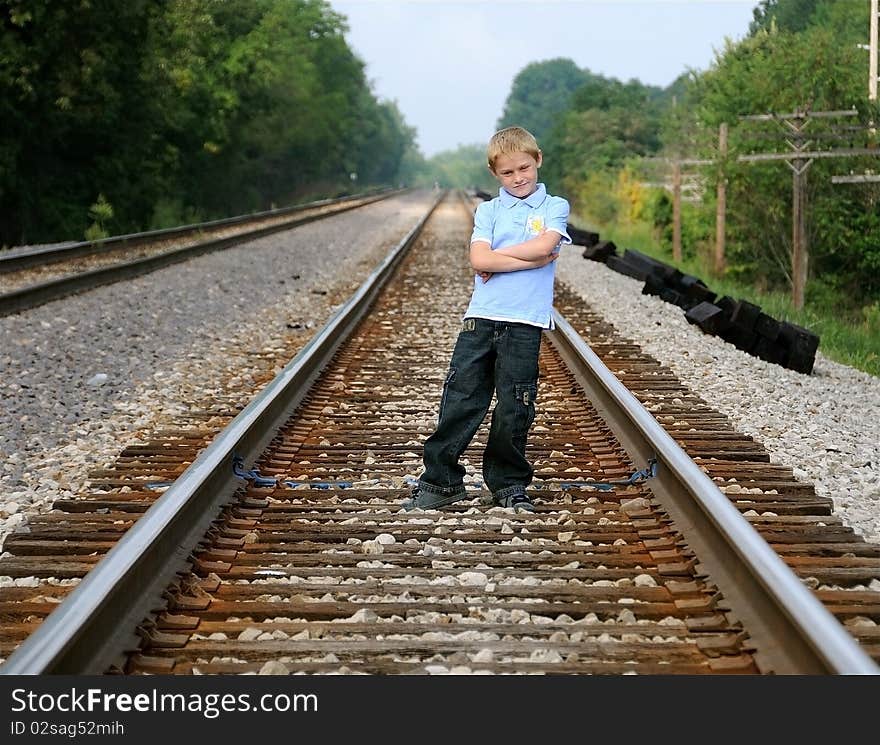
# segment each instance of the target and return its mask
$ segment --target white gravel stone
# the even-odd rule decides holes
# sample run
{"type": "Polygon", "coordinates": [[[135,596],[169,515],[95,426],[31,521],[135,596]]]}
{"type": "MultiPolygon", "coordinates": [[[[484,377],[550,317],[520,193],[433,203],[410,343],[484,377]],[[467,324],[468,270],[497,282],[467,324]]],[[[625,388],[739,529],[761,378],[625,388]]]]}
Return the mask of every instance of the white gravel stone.
{"type": "Polygon", "coordinates": [[[644,574],[640,574],[634,578],[634,584],[639,587],[653,587],[657,586],[656,581],[650,575],[644,574]]]}
{"type": "Polygon", "coordinates": [[[483,649],[478,652],[472,656],[472,661],[475,663],[490,663],[494,661],[494,654],[493,650],[489,649],[483,649]]]}
{"type": "Polygon", "coordinates": [[[290,675],[290,669],[283,663],[275,660],[271,660],[264,663],[264,664],[259,671],[258,675],[290,675]]]}
{"type": "Polygon", "coordinates": [[[463,572],[458,575],[458,582],[462,585],[485,586],[488,581],[488,577],[485,573],[477,572],[463,572]]]}
{"type": "Polygon", "coordinates": [[[382,554],[384,550],[383,544],[375,540],[366,540],[361,545],[361,549],[363,553],[376,555],[377,554],[382,554]]]}
{"type": "Polygon", "coordinates": [[[371,610],[366,608],[361,608],[346,620],[353,623],[368,623],[376,621],[378,618],[378,614],[371,610]]]}

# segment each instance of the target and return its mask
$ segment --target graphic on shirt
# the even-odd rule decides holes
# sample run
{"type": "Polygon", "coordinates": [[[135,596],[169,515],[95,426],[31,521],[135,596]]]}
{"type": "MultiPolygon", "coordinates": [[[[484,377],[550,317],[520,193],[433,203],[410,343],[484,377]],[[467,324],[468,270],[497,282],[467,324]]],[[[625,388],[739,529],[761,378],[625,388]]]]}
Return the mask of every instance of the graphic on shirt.
{"type": "Polygon", "coordinates": [[[544,219],[542,215],[530,215],[526,224],[526,230],[529,235],[535,236],[541,233],[544,228],[544,219]]]}

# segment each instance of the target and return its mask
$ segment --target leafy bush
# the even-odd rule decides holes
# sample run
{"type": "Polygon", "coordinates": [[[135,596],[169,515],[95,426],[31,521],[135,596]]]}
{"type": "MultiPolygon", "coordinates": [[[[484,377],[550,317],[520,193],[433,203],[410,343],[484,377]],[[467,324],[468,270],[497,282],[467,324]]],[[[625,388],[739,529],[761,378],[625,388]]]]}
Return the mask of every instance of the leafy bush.
{"type": "Polygon", "coordinates": [[[113,219],[114,213],[112,206],[106,199],[103,194],[99,194],[97,200],[89,209],[88,216],[94,222],[85,230],[85,238],[89,241],[94,241],[108,237],[109,234],[105,225],[113,219]]]}

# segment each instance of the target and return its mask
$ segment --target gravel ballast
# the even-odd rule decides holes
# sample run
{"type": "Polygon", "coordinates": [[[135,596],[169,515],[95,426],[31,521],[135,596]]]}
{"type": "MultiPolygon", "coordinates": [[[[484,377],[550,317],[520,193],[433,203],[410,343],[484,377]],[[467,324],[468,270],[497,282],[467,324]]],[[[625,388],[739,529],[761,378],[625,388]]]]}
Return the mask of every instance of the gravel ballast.
{"type": "MultiPolygon", "coordinates": [[[[215,254],[206,255],[127,282],[107,286],[0,319],[0,390],[4,403],[0,416],[0,539],[60,497],[73,497],[86,489],[88,470],[110,465],[123,447],[163,424],[168,425],[194,401],[248,387],[249,376],[240,370],[249,358],[278,356],[276,368],[287,362],[280,355],[293,341],[301,344],[363,280],[375,264],[420,219],[436,195],[425,191],[399,196],[215,254]]],[[[763,443],[774,461],[791,466],[797,478],[814,483],[818,495],[832,498],[837,513],[867,540],[880,541],[880,423],[874,415],[880,405],[880,379],[817,356],[813,375],[803,375],[759,360],[687,323],[681,309],[641,293],[641,283],[581,257],[579,246],[565,247],[557,265],[558,277],[632,341],[667,367],[715,408],[729,416],[736,427],[763,443]]]]}
{"type": "Polygon", "coordinates": [[[644,283],[613,271],[603,264],[581,257],[582,246],[565,246],[558,261],[557,276],[616,328],[620,335],[638,344],[714,408],[728,416],[737,430],[750,435],[763,444],[773,462],[790,466],[797,479],[813,483],[818,496],[832,498],[836,514],[868,541],[880,542],[880,417],[880,378],[832,361],[817,353],[812,375],[805,375],[759,359],[688,323],[681,308],[640,292],[644,283]]]}
{"type": "Polygon", "coordinates": [[[250,374],[241,370],[250,362],[278,355],[278,369],[289,360],[280,354],[293,343],[301,346],[421,218],[437,195],[428,190],[397,196],[242,245],[177,264],[132,280],[105,286],[0,319],[0,451],[0,541],[32,514],[47,511],[55,498],[72,498],[85,489],[88,471],[110,465],[124,446],[139,441],[139,434],[175,424],[175,414],[186,411],[193,402],[248,387],[250,374]]]}

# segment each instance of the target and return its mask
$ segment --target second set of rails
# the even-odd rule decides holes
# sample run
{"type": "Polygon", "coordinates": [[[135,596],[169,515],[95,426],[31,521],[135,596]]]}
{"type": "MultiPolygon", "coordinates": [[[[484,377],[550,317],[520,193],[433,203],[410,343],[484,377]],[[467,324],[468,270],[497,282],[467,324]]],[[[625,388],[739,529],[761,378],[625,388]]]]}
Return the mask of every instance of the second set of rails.
{"type": "Polygon", "coordinates": [[[356,195],[323,200],[214,221],[57,246],[21,248],[0,252],[0,316],[34,307],[76,293],[114,282],[127,280],[202,254],[224,249],[277,232],[386,199],[401,190],[379,189],[356,195]]]}
{"type": "MultiPolygon", "coordinates": [[[[876,626],[849,623],[880,615],[880,594],[859,588],[880,577],[880,546],[865,543],[831,513],[831,505],[769,458],[758,443],[734,431],[726,419],[625,339],[560,282],[557,294],[558,327],[542,344],[537,414],[528,449],[536,470],[534,515],[488,507],[478,473],[485,428],[465,454],[473,499],[441,511],[403,512],[399,506],[420,469],[421,444],[432,429],[446,366],[471,278],[464,253],[471,215],[456,198],[446,197],[414,231],[260,396],[239,413],[216,441],[198,426],[122,452],[113,470],[94,475],[93,492],[63,503],[6,540],[0,575],[84,579],[77,588],[40,581],[32,587],[1,588],[3,672],[244,673],[248,672],[451,673],[704,673],[875,672],[880,650],[876,626]],[[649,456],[659,459],[656,477],[603,492],[590,483],[621,481],[645,466],[649,456]],[[619,409],[621,381],[648,410],[626,423],[619,409]],[[577,362],[585,344],[604,364],[577,362]],[[132,552],[136,542],[154,551],[150,559],[132,552]],[[393,278],[380,295],[378,282],[393,278]]],[[[202,401],[204,422],[222,406],[202,401]]]]}

